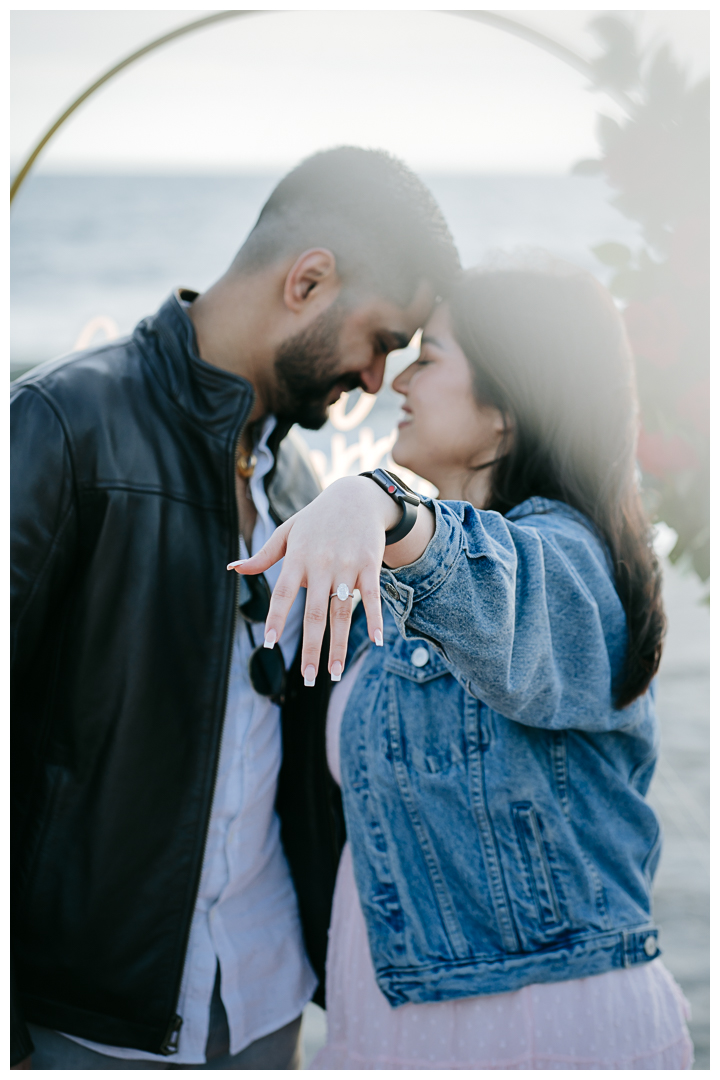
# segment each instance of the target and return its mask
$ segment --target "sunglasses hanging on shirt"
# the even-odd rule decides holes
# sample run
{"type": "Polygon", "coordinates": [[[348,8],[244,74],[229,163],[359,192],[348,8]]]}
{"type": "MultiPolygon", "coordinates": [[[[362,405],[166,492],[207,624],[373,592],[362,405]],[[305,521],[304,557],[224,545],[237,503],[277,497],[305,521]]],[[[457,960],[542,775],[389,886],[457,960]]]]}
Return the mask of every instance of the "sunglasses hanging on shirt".
{"type": "Polygon", "coordinates": [[[252,624],[264,624],[268,616],[271,597],[271,590],[263,574],[257,575],[239,575],[240,589],[238,604],[239,613],[246,624],[253,649],[248,666],[251,684],[256,693],[269,698],[275,704],[279,705],[283,704],[287,676],[282,652],[279,646],[271,650],[256,645],[252,629],[252,624]]]}

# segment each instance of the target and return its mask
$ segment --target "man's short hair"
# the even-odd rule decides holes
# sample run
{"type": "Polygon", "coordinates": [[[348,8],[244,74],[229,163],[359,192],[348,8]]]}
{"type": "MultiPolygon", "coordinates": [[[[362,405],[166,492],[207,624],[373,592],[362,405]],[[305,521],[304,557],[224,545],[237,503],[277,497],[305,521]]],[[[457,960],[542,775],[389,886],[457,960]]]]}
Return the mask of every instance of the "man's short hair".
{"type": "Polygon", "coordinates": [[[241,273],[263,268],[279,259],[317,246],[333,251],[342,285],[368,290],[406,307],[412,300],[421,279],[428,279],[436,293],[445,294],[459,267],[458,254],[443,215],[430,191],[406,165],[386,152],[347,146],[320,152],[304,160],[278,184],[264,206],[251,233],[233,263],[233,269],[241,273]]]}

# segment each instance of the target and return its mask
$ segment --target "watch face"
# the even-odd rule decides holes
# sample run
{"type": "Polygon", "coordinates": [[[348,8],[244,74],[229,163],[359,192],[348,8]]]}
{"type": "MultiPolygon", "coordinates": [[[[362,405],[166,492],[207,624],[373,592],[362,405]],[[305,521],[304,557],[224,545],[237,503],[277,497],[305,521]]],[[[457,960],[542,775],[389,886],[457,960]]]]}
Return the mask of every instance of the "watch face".
{"type": "Polygon", "coordinates": [[[392,494],[398,491],[398,488],[405,490],[404,486],[399,479],[392,474],[385,470],[379,470],[382,474],[383,478],[387,486],[388,493],[392,494]]]}
{"type": "Polygon", "coordinates": [[[371,476],[385,489],[387,493],[399,503],[404,502],[409,498],[411,502],[419,504],[419,500],[413,491],[402,482],[399,477],[382,468],[378,468],[372,473],[362,474],[371,476]]]}

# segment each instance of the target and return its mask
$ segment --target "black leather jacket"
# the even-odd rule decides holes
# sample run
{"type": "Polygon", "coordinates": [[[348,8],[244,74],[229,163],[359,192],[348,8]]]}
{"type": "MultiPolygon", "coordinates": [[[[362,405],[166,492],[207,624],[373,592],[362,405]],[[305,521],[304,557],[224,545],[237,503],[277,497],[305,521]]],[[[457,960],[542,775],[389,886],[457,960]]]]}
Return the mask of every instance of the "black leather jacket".
{"type": "MultiPolygon", "coordinates": [[[[254,401],[250,383],[199,359],[191,322],[175,295],[127,339],[47,364],[14,384],[12,396],[12,820],[13,1064],[32,1050],[25,1020],[107,1044],[172,1054],[181,1021],[176,1006],[202,862],[220,745],[235,622],[237,577],[224,569],[239,554],[234,475],[235,445],[254,401]]],[[[325,953],[335,872],[344,835],[339,794],[325,763],[324,719],[330,685],[323,665],[314,690],[302,686],[298,656],[291,670],[282,715],[284,753],[277,799],[283,842],[296,886],[308,953],[322,985],[316,999],[322,1001],[325,953]]],[[[266,481],[273,517],[282,521],[314,497],[318,484],[293,437],[275,432],[276,468],[266,481]]]]}

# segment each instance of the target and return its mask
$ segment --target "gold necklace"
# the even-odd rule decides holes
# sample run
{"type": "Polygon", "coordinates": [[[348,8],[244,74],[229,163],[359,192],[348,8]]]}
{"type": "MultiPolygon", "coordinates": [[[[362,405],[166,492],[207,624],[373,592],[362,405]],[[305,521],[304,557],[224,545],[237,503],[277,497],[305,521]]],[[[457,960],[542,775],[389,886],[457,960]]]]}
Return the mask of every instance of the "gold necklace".
{"type": "Polygon", "coordinates": [[[247,453],[239,449],[236,464],[236,469],[238,476],[244,479],[249,479],[253,475],[257,462],[256,456],[251,452],[247,453]]]}

